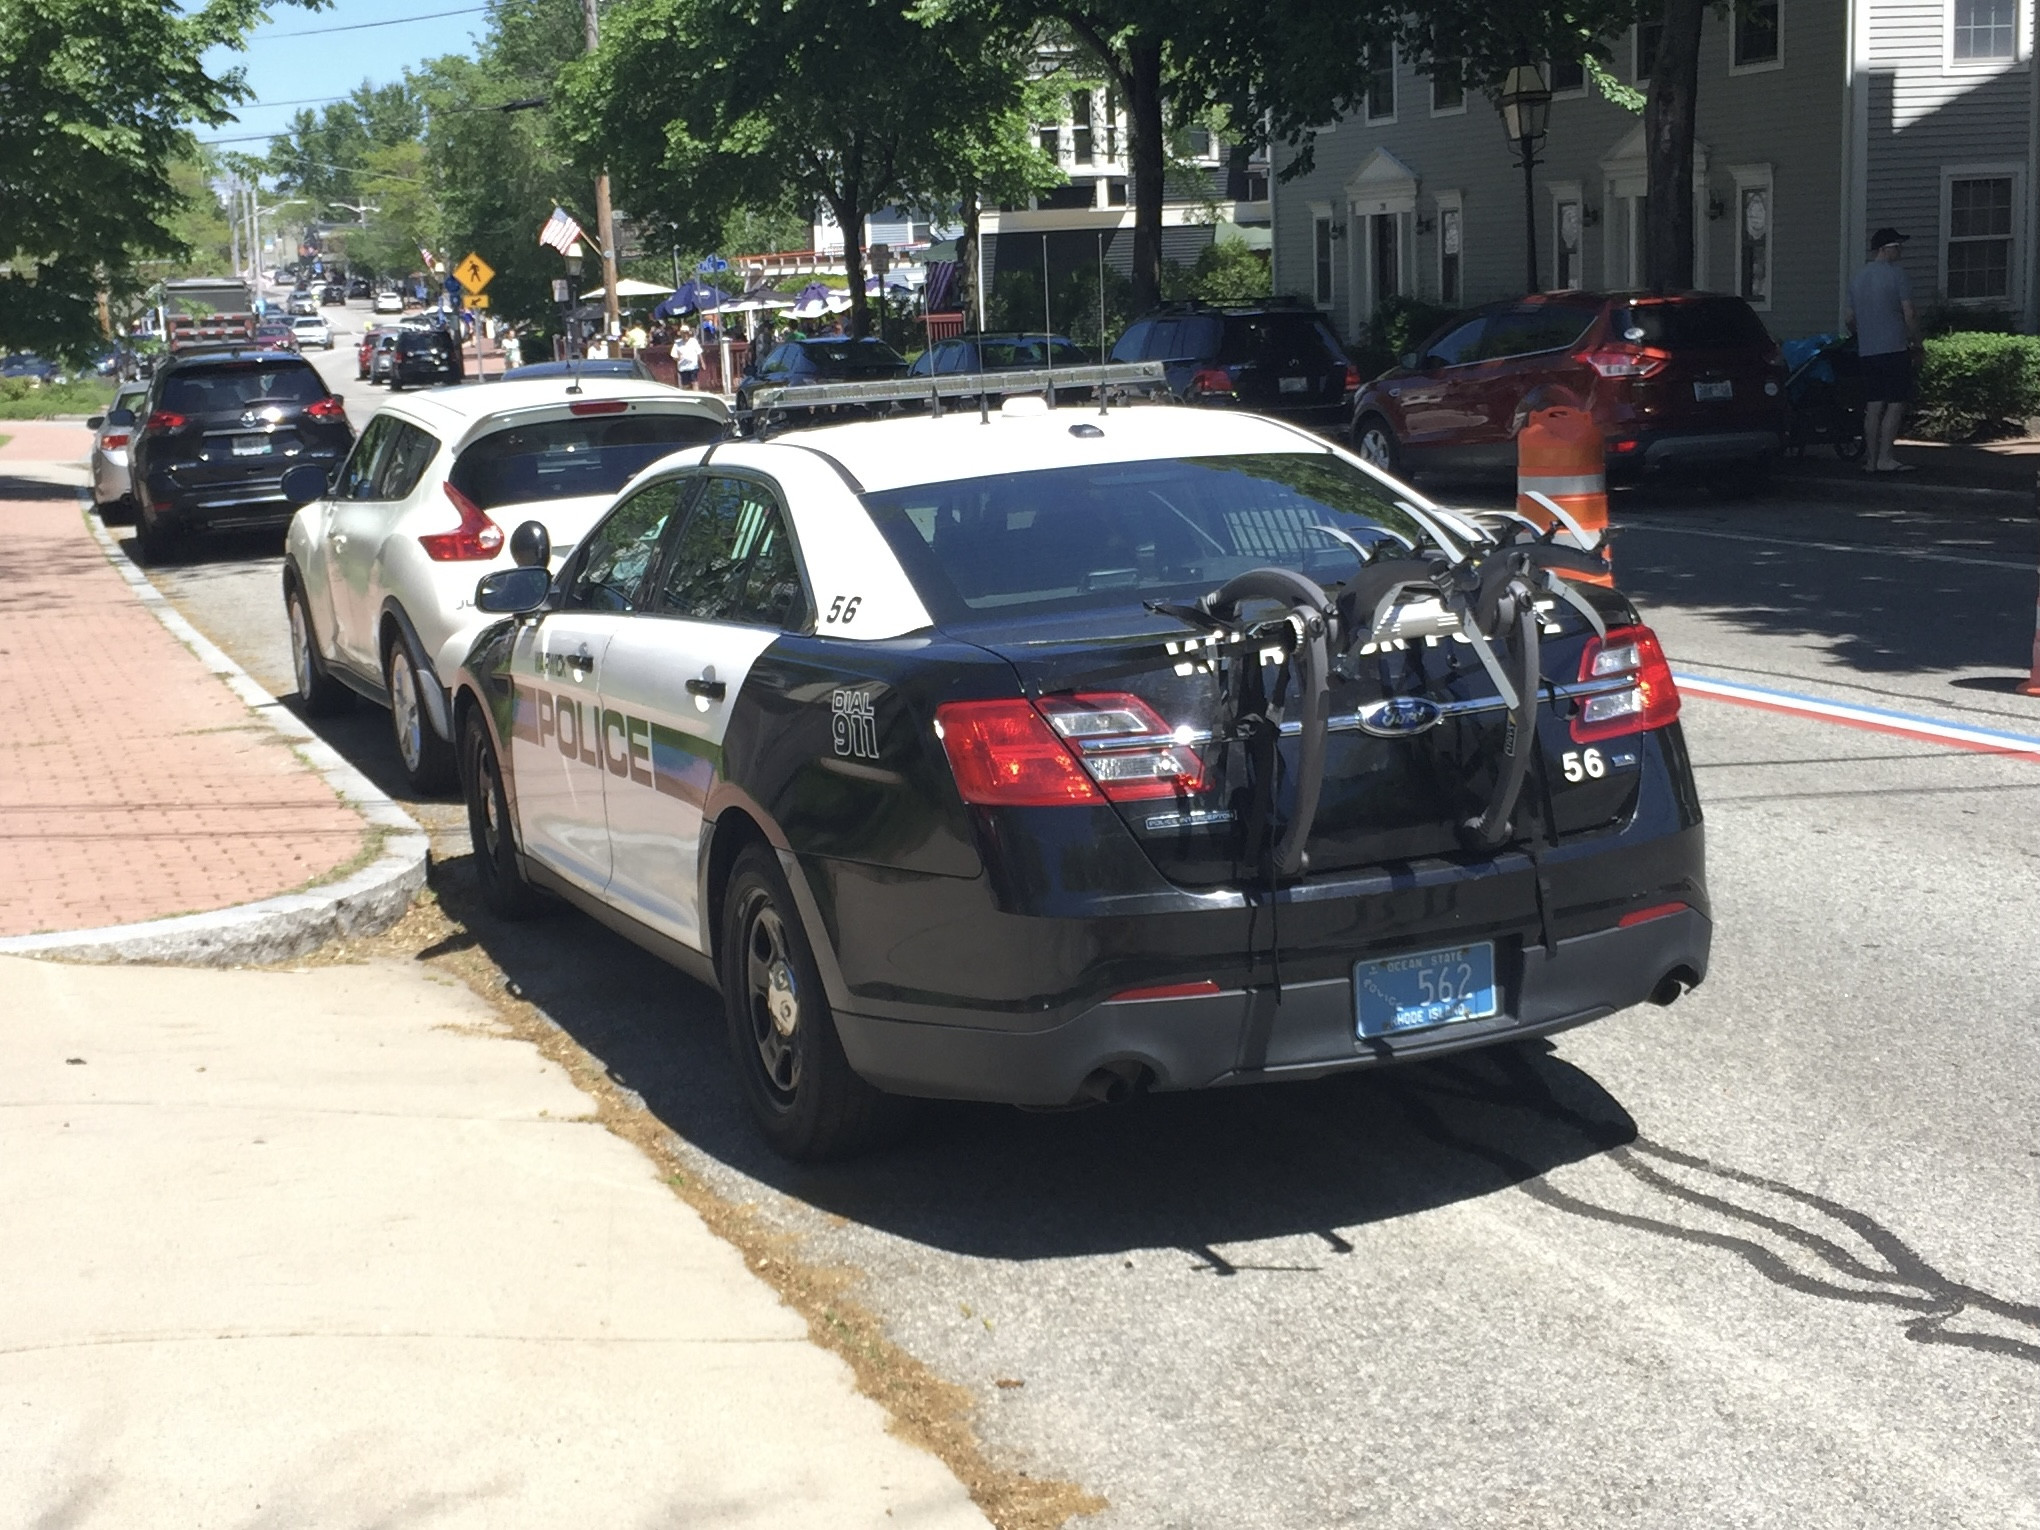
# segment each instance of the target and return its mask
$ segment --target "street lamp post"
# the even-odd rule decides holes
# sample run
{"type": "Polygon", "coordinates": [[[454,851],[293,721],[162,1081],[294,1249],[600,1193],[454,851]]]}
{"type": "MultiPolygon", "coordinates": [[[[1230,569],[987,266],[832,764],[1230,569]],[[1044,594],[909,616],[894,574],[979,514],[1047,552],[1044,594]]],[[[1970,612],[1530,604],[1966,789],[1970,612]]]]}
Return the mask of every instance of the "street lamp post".
{"type": "Polygon", "coordinates": [[[568,359],[576,359],[580,354],[580,338],[572,317],[573,306],[577,300],[584,252],[581,244],[577,241],[570,243],[565,254],[565,265],[568,275],[567,282],[555,284],[561,299],[563,324],[567,342],[568,359]]]}
{"type": "Polygon", "coordinates": [[[1523,63],[1508,71],[1498,103],[1507,137],[1518,153],[1524,176],[1527,292],[1536,292],[1540,286],[1537,254],[1536,225],[1533,180],[1537,144],[1546,136],[1552,93],[1537,66],[1523,63]]]}

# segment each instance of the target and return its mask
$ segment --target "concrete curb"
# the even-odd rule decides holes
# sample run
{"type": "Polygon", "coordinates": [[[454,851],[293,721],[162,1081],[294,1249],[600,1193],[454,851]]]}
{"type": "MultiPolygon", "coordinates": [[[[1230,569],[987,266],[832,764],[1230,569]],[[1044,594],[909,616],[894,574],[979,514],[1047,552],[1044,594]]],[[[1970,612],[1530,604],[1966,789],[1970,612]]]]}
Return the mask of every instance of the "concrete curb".
{"type": "Polygon", "coordinates": [[[376,933],[401,917],[426,879],[430,840],[421,826],[175,610],[101,525],[85,498],[86,523],[119,574],[156,618],[265,723],[272,727],[381,838],[374,862],[334,883],[211,912],[94,929],[0,938],[0,954],[57,958],[87,962],[161,962],[216,967],[271,962],[297,956],[339,937],[376,933]]]}
{"type": "Polygon", "coordinates": [[[1922,509],[1937,509],[1983,513],[2015,513],[2032,510],[2036,500],[2034,490],[1919,483],[1915,476],[1903,476],[1889,481],[1865,474],[1818,476],[1780,472],[1771,477],[1769,490],[1794,498],[1829,501],[1864,499],[1922,509]]]}

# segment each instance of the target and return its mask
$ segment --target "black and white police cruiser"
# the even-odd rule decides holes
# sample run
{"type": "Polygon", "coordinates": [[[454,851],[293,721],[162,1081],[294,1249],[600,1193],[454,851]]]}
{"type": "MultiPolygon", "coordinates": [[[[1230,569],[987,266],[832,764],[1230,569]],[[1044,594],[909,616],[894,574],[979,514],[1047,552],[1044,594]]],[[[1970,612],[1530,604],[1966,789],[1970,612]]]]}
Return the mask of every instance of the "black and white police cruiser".
{"type": "MultiPolygon", "coordinates": [[[[1325,440],[1263,417],[1176,407],[1059,408],[1000,377],[789,389],[760,410],[934,402],[920,415],[783,431],[676,452],[642,472],[551,577],[544,527],[528,522],[512,538],[521,565],[483,579],[477,605],[509,616],[478,638],[456,685],[462,768],[484,896],[512,916],[554,893],[721,990],[744,1091],[773,1146],[801,1159],[854,1152],[899,1119],[901,1095],[1058,1106],[1158,1089],[1297,1079],[1543,1035],[1649,1000],[1666,1004],[1706,975],[1711,933],[1700,810],[1663,650],[1590,554],[1517,518],[1448,511],[1325,440]],[[986,386],[1009,400],[991,409],[966,396],[986,386]]],[[[1151,378],[1138,366],[1058,371],[1052,382],[1110,393],[1151,378]]]]}

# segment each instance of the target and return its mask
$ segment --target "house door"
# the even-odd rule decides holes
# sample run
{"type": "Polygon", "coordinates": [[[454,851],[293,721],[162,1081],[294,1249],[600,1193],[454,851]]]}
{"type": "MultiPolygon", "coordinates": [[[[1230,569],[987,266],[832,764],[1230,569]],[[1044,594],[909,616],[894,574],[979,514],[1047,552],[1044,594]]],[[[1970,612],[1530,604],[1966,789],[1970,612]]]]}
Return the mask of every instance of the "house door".
{"type": "Polygon", "coordinates": [[[1399,294],[1399,214],[1377,214],[1370,219],[1371,288],[1376,309],[1385,298],[1399,294]]]}
{"type": "Polygon", "coordinates": [[[1648,195],[1640,194],[1624,198],[1627,227],[1627,286],[1640,289],[1644,284],[1645,262],[1644,224],[1648,195]]]}

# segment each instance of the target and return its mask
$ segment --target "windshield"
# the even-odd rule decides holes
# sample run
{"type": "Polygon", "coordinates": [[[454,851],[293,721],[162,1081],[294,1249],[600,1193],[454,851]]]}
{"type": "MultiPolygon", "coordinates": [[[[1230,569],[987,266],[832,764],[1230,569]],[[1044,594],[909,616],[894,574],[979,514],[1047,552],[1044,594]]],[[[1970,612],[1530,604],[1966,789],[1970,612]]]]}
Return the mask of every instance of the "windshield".
{"type": "Polygon", "coordinates": [[[931,609],[951,620],[980,610],[1025,611],[1123,604],[1130,600],[1194,597],[1249,569],[1273,564],[1299,570],[1328,585],[1348,577],[1357,567],[1356,555],[1332,530],[1370,547],[1390,537],[1415,545],[1421,529],[1365,472],[1325,453],[1299,452],[1096,465],[962,480],[866,494],[863,500],[901,558],[931,609]]]}
{"type": "Polygon", "coordinates": [[[868,340],[819,341],[804,342],[802,348],[809,359],[819,370],[838,372],[890,369],[904,366],[904,358],[883,342],[868,340]]]}
{"type": "Polygon", "coordinates": [[[638,413],[629,415],[574,418],[519,425],[480,438],[461,452],[448,481],[484,511],[500,506],[575,497],[612,495],[649,463],[684,447],[717,439],[723,428],[714,420],[682,413],[638,413]]]}
{"type": "Polygon", "coordinates": [[[188,414],[241,411],[262,404],[308,404],[327,397],[328,390],[310,365],[297,364],[285,366],[250,364],[208,367],[175,374],[166,380],[159,406],[169,412],[188,414]]]}

